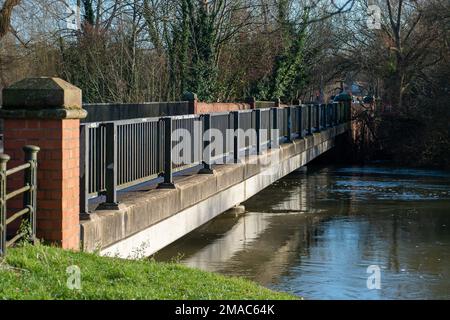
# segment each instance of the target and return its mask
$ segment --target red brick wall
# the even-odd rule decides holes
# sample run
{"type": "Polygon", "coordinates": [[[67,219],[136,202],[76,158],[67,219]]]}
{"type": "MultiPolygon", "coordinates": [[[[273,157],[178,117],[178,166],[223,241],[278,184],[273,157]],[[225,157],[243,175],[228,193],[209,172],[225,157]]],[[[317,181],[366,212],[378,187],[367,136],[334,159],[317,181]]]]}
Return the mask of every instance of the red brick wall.
{"type": "MultiPolygon", "coordinates": [[[[79,249],[79,120],[45,120],[5,119],[4,126],[4,152],[12,157],[8,165],[8,169],[23,163],[24,155],[22,146],[29,144],[40,146],[41,150],[38,155],[37,230],[39,238],[59,245],[67,249],[79,249]]],[[[8,180],[9,192],[23,185],[23,175],[17,173],[8,180]]],[[[8,202],[9,212],[22,208],[22,199],[19,197],[8,202]]]]}
{"type": "Polygon", "coordinates": [[[251,108],[250,104],[244,103],[213,103],[197,102],[196,107],[195,113],[198,114],[213,113],[222,112],[233,111],[251,109],[251,108]]]}

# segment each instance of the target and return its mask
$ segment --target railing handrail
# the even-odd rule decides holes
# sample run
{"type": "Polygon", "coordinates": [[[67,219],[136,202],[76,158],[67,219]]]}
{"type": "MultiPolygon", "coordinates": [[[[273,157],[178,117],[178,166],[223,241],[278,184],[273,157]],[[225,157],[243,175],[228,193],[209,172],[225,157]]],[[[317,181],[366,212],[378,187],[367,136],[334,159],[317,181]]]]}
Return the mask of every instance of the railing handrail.
{"type": "Polygon", "coordinates": [[[86,106],[122,106],[126,107],[132,105],[151,105],[168,104],[172,104],[189,103],[189,101],[187,100],[181,100],[177,101],[152,101],[148,102],[148,101],[133,103],[121,103],[123,102],[117,103],[84,103],[81,105],[86,106]]]}
{"type": "Polygon", "coordinates": [[[6,176],[9,176],[24,170],[29,168],[31,165],[29,163],[25,163],[25,164],[19,166],[15,168],[10,169],[6,171],[6,176]]]}
{"type": "MultiPolygon", "coordinates": [[[[159,117],[155,117],[137,118],[122,120],[114,120],[102,121],[90,122],[80,123],[80,126],[84,126],[93,128],[99,126],[103,124],[111,123],[115,123],[117,125],[124,125],[140,123],[147,122],[154,122],[159,121],[160,118],[165,117],[163,116],[159,117]]],[[[177,117],[175,116],[169,116],[172,117],[177,117]]]]}
{"type": "Polygon", "coordinates": [[[197,119],[197,120],[201,118],[201,114],[191,114],[187,115],[183,115],[169,116],[160,117],[163,118],[171,118],[173,120],[182,120],[197,119]]]}
{"type": "Polygon", "coordinates": [[[177,115],[163,115],[156,117],[143,117],[121,120],[110,120],[80,123],[80,126],[85,126],[93,128],[98,126],[102,124],[110,123],[114,123],[118,125],[122,125],[140,123],[145,122],[158,121],[162,118],[168,117],[175,119],[196,118],[204,114],[210,114],[215,116],[222,115],[227,115],[233,112],[247,113],[251,113],[256,110],[267,111],[275,108],[280,109],[284,109],[296,107],[307,107],[311,105],[327,105],[334,104],[338,105],[340,102],[332,102],[328,103],[303,103],[299,105],[283,105],[278,107],[272,106],[274,107],[259,108],[227,111],[204,113],[199,114],[177,115]]]}

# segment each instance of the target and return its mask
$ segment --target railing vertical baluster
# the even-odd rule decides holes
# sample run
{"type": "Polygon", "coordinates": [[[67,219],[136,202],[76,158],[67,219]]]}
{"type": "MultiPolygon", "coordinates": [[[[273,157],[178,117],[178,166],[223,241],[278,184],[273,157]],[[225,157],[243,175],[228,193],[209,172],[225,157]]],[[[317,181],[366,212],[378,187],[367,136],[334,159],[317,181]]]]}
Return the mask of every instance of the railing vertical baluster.
{"type": "Polygon", "coordinates": [[[161,149],[163,136],[162,127],[163,123],[161,119],[156,124],[156,137],[157,135],[156,144],[156,163],[157,171],[158,175],[162,173],[163,172],[162,165],[162,154],[161,149]]]}
{"type": "Polygon", "coordinates": [[[346,101],[342,103],[342,122],[343,124],[346,120],[346,109],[347,103],[346,101]]]}
{"type": "Polygon", "coordinates": [[[324,105],[322,104],[320,104],[320,126],[323,130],[325,128],[324,123],[325,116],[324,115],[324,105]]]}
{"type": "Polygon", "coordinates": [[[342,102],[339,102],[338,109],[338,124],[341,124],[342,120],[342,102]]]}
{"type": "Polygon", "coordinates": [[[99,205],[97,210],[115,210],[119,209],[119,205],[117,199],[117,125],[114,123],[106,123],[106,139],[105,143],[106,147],[106,175],[105,179],[106,195],[106,202],[99,205]]]}
{"type": "Polygon", "coordinates": [[[334,104],[332,101],[329,105],[329,127],[333,127],[334,111],[334,104]]]}
{"type": "Polygon", "coordinates": [[[333,125],[334,117],[334,103],[331,103],[330,106],[330,113],[329,126],[332,127],[333,127],[334,123],[333,125]]]}
{"type": "Polygon", "coordinates": [[[287,135],[287,141],[290,142],[292,141],[292,107],[288,106],[286,109],[286,117],[287,135]]]}
{"type": "Polygon", "coordinates": [[[272,120],[271,141],[271,148],[275,148],[279,146],[279,137],[280,137],[278,125],[278,120],[279,112],[278,114],[279,108],[271,108],[272,116],[272,120]]]}
{"type": "Polygon", "coordinates": [[[331,126],[331,121],[332,117],[331,116],[332,108],[332,104],[328,103],[330,104],[327,104],[327,128],[331,127],[332,125],[331,126]]]}
{"type": "Polygon", "coordinates": [[[336,126],[338,123],[338,103],[334,103],[333,106],[333,126],[336,126]]]}
{"type": "Polygon", "coordinates": [[[320,132],[321,131],[320,124],[320,104],[316,104],[318,105],[315,105],[316,116],[315,121],[316,132],[320,132]]]}
{"type": "Polygon", "coordinates": [[[102,140],[102,133],[103,129],[100,125],[95,131],[94,152],[94,164],[95,162],[94,173],[95,180],[96,182],[95,189],[101,190],[107,186],[103,184],[103,183],[102,179],[104,166],[102,162],[103,145],[102,140]]]}
{"type": "Polygon", "coordinates": [[[240,115],[239,111],[234,111],[230,114],[232,114],[233,120],[233,127],[234,131],[233,140],[233,157],[234,163],[238,163],[239,162],[240,144],[240,115]]]}
{"type": "Polygon", "coordinates": [[[142,144],[140,146],[140,153],[139,157],[140,161],[140,168],[139,177],[140,179],[144,177],[145,175],[144,171],[145,155],[145,123],[141,123],[140,126],[140,135],[139,140],[140,140],[142,144]]]}
{"type": "Polygon", "coordinates": [[[317,121],[319,125],[318,126],[318,131],[320,132],[322,128],[322,123],[323,119],[322,114],[322,104],[319,104],[318,107],[318,119],[317,121]]]}
{"type": "Polygon", "coordinates": [[[201,117],[203,121],[203,150],[202,154],[203,162],[202,160],[203,166],[203,168],[198,172],[201,174],[213,174],[214,172],[212,168],[211,154],[212,150],[210,149],[211,141],[211,114],[205,114],[201,116],[201,117]]]}
{"type": "Polygon", "coordinates": [[[313,112],[312,107],[314,107],[310,104],[306,107],[308,107],[308,135],[312,135],[312,130],[313,126],[312,121],[313,123],[313,112]]]}
{"type": "Polygon", "coordinates": [[[323,104],[320,104],[320,126],[321,128],[325,128],[324,124],[323,126],[324,118],[324,113],[323,115],[324,111],[323,104]]]}
{"type": "Polygon", "coordinates": [[[345,122],[345,106],[346,102],[342,102],[341,109],[341,124],[345,122]]]}
{"type": "Polygon", "coordinates": [[[321,125],[324,130],[326,127],[326,106],[325,104],[321,104],[321,125]]]}
{"type": "Polygon", "coordinates": [[[165,117],[160,119],[164,124],[164,183],[159,184],[158,188],[165,189],[176,189],[173,179],[173,166],[172,155],[173,157],[172,150],[172,127],[173,125],[171,117],[165,117]]]}
{"type": "Polygon", "coordinates": [[[298,109],[298,120],[297,118],[298,123],[298,127],[299,133],[298,131],[299,137],[299,138],[303,138],[303,116],[302,114],[303,108],[301,105],[297,107],[298,109]]]}
{"type": "Polygon", "coordinates": [[[80,129],[80,211],[82,216],[89,213],[88,203],[89,193],[89,152],[90,148],[89,127],[86,125],[82,125],[80,129]]]}
{"type": "Polygon", "coordinates": [[[30,167],[25,170],[24,175],[24,180],[25,186],[29,185],[30,189],[23,194],[23,200],[24,208],[29,208],[29,218],[30,224],[29,228],[30,234],[30,241],[35,243],[36,239],[36,229],[37,189],[37,155],[40,150],[40,148],[36,146],[28,145],[23,148],[25,155],[25,162],[29,163],[30,167]]]}
{"type": "Polygon", "coordinates": [[[255,120],[256,138],[256,151],[257,155],[260,155],[262,153],[261,142],[261,119],[262,121],[261,114],[261,110],[259,109],[257,109],[253,111],[255,114],[255,120]]]}
{"type": "Polygon", "coordinates": [[[7,179],[6,175],[7,167],[7,163],[10,159],[9,155],[0,154],[0,256],[5,256],[7,248],[6,247],[6,216],[7,212],[6,197],[6,181],[7,179]]]}
{"type": "Polygon", "coordinates": [[[337,125],[339,125],[341,120],[340,116],[341,114],[341,102],[339,102],[337,108],[337,125]]]}
{"type": "Polygon", "coordinates": [[[232,113],[230,112],[227,117],[227,125],[226,129],[227,129],[225,137],[226,139],[226,144],[225,142],[227,154],[225,158],[224,158],[226,161],[227,157],[229,157],[232,152],[234,141],[234,125],[232,115],[232,113]],[[233,135],[231,135],[231,132],[233,132],[233,135]]]}
{"type": "Polygon", "coordinates": [[[131,141],[132,143],[132,153],[129,155],[132,159],[132,167],[131,165],[132,171],[132,180],[136,180],[137,174],[137,168],[138,150],[136,142],[137,130],[137,124],[134,124],[132,127],[131,141]]]}
{"type": "Polygon", "coordinates": [[[346,115],[346,119],[347,123],[349,121],[351,121],[352,117],[351,118],[352,103],[350,102],[348,102],[347,106],[346,115]]]}
{"type": "Polygon", "coordinates": [[[348,106],[349,102],[346,102],[344,105],[344,122],[347,122],[348,120],[348,106]]]}
{"type": "Polygon", "coordinates": [[[344,114],[344,122],[347,122],[349,119],[349,113],[348,111],[350,110],[350,106],[348,106],[352,103],[351,102],[347,102],[345,105],[344,114]]]}

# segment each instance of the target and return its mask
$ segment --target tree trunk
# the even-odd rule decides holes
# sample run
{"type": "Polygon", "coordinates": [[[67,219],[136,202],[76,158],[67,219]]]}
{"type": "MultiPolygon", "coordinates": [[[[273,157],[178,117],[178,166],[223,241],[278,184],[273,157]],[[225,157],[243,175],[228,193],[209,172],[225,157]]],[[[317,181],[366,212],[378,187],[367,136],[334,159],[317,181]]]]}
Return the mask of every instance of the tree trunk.
{"type": "Polygon", "coordinates": [[[10,26],[12,11],[16,5],[17,6],[20,2],[22,0],[6,0],[4,4],[2,9],[0,11],[0,39],[5,36],[8,32],[10,28],[10,26]]]}

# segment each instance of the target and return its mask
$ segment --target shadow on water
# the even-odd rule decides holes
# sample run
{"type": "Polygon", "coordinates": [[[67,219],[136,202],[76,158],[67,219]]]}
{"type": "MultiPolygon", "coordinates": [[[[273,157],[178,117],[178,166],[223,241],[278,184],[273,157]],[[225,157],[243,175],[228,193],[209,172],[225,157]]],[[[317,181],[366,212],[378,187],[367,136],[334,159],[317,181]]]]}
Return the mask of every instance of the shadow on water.
{"type": "Polygon", "coordinates": [[[288,292],[311,299],[450,299],[450,282],[449,278],[450,260],[450,175],[446,172],[375,167],[323,167],[310,169],[308,173],[294,173],[259,193],[244,204],[248,212],[241,216],[224,214],[186,236],[157,254],[155,259],[165,261],[182,254],[181,263],[202,269],[251,279],[271,288],[288,292]],[[381,267],[381,290],[371,290],[367,289],[367,268],[372,265],[381,267]]]}

